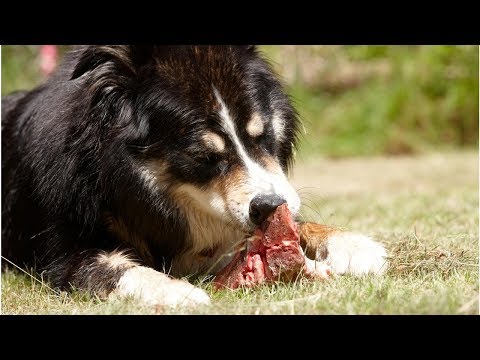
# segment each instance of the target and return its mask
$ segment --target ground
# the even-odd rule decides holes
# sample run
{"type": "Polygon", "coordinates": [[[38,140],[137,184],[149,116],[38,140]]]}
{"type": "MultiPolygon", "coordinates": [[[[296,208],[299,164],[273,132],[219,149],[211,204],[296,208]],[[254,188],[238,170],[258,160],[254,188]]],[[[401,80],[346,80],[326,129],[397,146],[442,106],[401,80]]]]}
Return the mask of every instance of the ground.
{"type": "Polygon", "coordinates": [[[148,309],[128,300],[107,303],[79,292],[71,294],[56,292],[40,281],[27,275],[12,271],[2,274],[2,314],[146,314],[150,313],[201,314],[479,314],[478,215],[478,151],[456,151],[410,156],[355,158],[333,160],[324,158],[299,159],[293,173],[292,181],[301,195],[304,206],[302,212],[305,219],[338,226],[371,235],[387,247],[390,257],[390,268],[384,276],[356,278],[349,276],[339,276],[323,282],[310,282],[301,279],[293,283],[264,286],[257,289],[213,292],[210,284],[200,284],[212,297],[212,306],[193,309],[148,309]]]}

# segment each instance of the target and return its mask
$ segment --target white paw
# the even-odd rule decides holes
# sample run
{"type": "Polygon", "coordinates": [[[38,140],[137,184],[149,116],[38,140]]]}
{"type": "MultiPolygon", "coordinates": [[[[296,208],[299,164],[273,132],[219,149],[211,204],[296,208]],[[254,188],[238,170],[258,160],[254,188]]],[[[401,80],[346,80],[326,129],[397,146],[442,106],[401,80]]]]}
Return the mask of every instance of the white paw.
{"type": "Polygon", "coordinates": [[[331,274],[332,273],[331,266],[323,262],[312,260],[306,257],[305,258],[305,272],[307,276],[309,276],[313,277],[317,279],[324,279],[328,278],[331,274]]]}
{"type": "Polygon", "coordinates": [[[171,278],[165,274],[146,267],[137,266],[127,270],[122,276],[119,281],[112,295],[128,296],[132,296],[151,306],[193,306],[203,304],[207,305],[210,304],[210,298],[204,290],[200,289],[185,281],[171,278]]]}
{"type": "Polygon", "coordinates": [[[373,273],[379,275],[383,273],[387,268],[386,250],[382,245],[365,235],[347,232],[335,234],[329,237],[327,244],[328,255],[324,261],[331,266],[332,272],[338,274],[350,273],[358,276],[369,273],[373,273]]]}

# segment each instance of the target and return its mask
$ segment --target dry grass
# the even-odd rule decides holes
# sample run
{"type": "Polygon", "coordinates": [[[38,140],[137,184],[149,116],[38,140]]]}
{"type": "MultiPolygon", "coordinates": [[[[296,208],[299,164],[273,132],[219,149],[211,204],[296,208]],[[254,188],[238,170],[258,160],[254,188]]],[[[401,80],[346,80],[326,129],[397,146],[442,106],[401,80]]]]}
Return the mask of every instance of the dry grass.
{"type": "Polygon", "coordinates": [[[407,276],[415,276],[419,277],[438,276],[444,279],[448,278],[471,267],[473,269],[478,268],[478,259],[473,252],[465,250],[453,250],[435,245],[428,246],[418,239],[417,235],[413,234],[400,239],[400,240],[393,244],[390,254],[390,267],[387,275],[396,277],[407,276]]]}

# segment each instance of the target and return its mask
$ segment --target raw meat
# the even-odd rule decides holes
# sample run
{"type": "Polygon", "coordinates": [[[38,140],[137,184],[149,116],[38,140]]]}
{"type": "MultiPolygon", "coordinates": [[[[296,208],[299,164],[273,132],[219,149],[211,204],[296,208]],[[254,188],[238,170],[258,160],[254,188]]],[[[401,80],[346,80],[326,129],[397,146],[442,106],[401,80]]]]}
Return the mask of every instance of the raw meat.
{"type": "Polygon", "coordinates": [[[216,289],[224,287],[233,289],[243,286],[251,287],[264,282],[280,280],[289,281],[294,279],[303,269],[307,275],[323,278],[329,276],[329,270],[327,266],[305,258],[301,245],[297,225],[293,220],[287,205],[283,204],[257,229],[252,237],[248,239],[247,251],[237,253],[233,260],[215,277],[214,284],[216,289]]]}

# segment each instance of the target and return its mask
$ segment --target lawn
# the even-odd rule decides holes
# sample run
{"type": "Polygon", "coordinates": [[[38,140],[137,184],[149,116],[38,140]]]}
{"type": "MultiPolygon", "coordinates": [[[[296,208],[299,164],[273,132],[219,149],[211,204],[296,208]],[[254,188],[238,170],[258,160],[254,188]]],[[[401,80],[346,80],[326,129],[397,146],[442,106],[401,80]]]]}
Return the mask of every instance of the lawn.
{"type": "Polygon", "coordinates": [[[479,314],[478,211],[478,151],[462,151],[429,153],[415,156],[352,158],[334,160],[326,158],[308,159],[297,163],[292,180],[302,197],[304,206],[302,212],[305,218],[370,234],[383,243],[390,252],[390,268],[384,276],[356,278],[351,276],[339,276],[324,282],[310,282],[301,279],[292,284],[279,284],[246,290],[213,292],[210,284],[198,284],[212,295],[212,306],[191,309],[148,309],[128,300],[107,303],[83,293],[59,293],[29,276],[12,271],[2,274],[2,314],[268,314],[479,314]]]}

